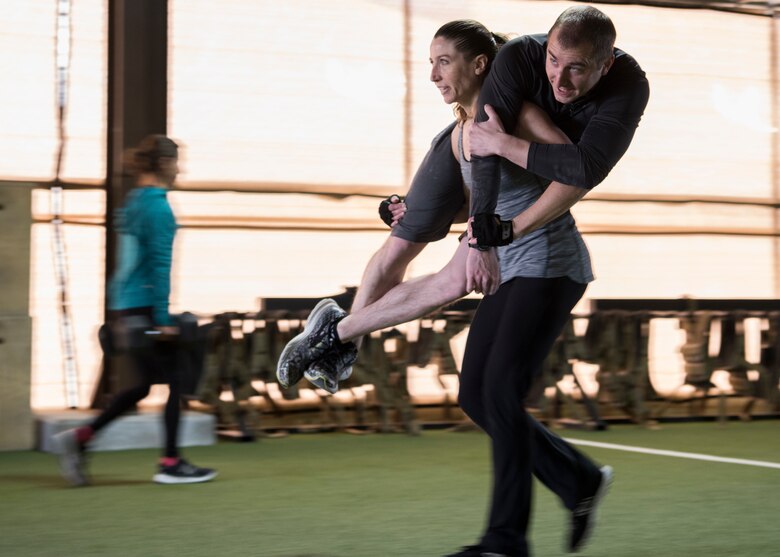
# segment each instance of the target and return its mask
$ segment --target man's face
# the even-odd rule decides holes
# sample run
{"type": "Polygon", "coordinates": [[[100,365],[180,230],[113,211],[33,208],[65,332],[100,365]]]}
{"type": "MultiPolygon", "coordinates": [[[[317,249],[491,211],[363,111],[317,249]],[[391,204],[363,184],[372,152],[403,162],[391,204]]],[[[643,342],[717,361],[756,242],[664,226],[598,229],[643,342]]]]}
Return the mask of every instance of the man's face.
{"type": "Polygon", "coordinates": [[[614,55],[605,61],[598,61],[593,58],[591,45],[579,45],[573,48],[564,48],[558,41],[558,31],[557,29],[548,37],[547,52],[545,65],[548,79],[552,86],[556,100],[563,104],[568,104],[581,97],[591,90],[608,71],[614,60],[614,55]]]}

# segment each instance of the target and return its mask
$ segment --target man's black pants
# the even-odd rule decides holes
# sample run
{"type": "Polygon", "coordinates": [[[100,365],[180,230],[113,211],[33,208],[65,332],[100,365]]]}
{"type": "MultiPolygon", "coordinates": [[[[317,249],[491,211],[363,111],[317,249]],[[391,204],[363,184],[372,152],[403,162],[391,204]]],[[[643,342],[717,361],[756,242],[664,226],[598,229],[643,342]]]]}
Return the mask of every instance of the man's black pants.
{"type": "Polygon", "coordinates": [[[481,543],[490,550],[523,556],[528,554],[526,535],[531,509],[532,473],[559,497],[566,507],[572,511],[581,498],[592,491],[600,478],[599,468],[585,456],[536,421],[526,412],[525,401],[532,384],[541,372],[543,362],[570,317],[571,312],[587,287],[566,278],[529,278],[519,277],[504,283],[495,295],[487,296],[481,301],[470,328],[462,367],[459,402],[465,413],[490,436],[492,449],[493,487],[488,526],[481,543]]]}

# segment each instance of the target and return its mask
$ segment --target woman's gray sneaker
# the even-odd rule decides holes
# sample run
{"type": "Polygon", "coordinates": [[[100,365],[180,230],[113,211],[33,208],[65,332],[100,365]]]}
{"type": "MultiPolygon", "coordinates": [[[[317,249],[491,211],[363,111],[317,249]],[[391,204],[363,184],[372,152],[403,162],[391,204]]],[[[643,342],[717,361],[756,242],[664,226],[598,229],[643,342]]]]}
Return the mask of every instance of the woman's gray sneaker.
{"type": "Polygon", "coordinates": [[[334,347],[337,339],[336,324],[348,314],[332,299],[323,299],[315,307],[309,315],[303,331],[287,343],[277,363],[276,375],[281,387],[288,388],[297,383],[304,376],[304,372],[317,360],[323,356],[334,347]]]}

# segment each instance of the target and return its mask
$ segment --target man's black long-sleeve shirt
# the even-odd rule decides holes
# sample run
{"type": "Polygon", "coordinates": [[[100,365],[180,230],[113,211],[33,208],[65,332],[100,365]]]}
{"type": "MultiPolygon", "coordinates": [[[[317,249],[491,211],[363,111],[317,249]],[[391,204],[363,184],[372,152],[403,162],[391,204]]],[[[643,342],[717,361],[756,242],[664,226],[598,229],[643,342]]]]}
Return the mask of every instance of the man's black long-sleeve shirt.
{"type": "MultiPolygon", "coordinates": [[[[529,100],[542,108],[573,143],[552,145],[530,143],[527,169],[542,177],[565,184],[589,189],[600,183],[617,163],[629,147],[649,98],[649,85],[644,72],[632,56],[615,48],[615,61],[610,69],[589,92],[571,103],[563,104],[556,100],[545,70],[547,34],[521,36],[510,41],[500,49],[480,93],[476,122],[487,120],[483,105],[490,104],[496,111],[508,133],[514,129],[523,101],[529,100]]],[[[471,214],[494,212],[498,191],[498,156],[473,158],[474,189],[472,193],[471,214]]]]}

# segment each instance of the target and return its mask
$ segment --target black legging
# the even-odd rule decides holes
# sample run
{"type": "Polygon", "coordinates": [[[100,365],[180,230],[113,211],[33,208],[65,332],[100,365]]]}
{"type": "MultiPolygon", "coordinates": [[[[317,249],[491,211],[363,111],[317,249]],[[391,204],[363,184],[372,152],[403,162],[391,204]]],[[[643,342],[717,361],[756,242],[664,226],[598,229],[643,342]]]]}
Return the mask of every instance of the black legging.
{"type": "MultiPolygon", "coordinates": [[[[148,396],[151,385],[163,382],[169,385],[169,395],[164,411],[165,439],[164,457],[179,457],[177,440],[181,409],[181,388],[180,371],[177,366],[175,348],[165,343],[155,343],[151,350],[145,351],[131,351],[128,355],[138,384],[121,392],[114,397],[109,405],[89,426],[96,432],[121,415],[133,408],[141,400],[148,396]]],[[[117,317],[142,315],[148,317],[151,323],[152,308],[134,308],[117,312],[117,317]]]]}
{"type": "Polygon", "coordinates": [[[598,466],[528,415],[524,406],[529,390],[554,342],[570,317],[570,312],[584,293],[587,286],[563,277],[550,279],[534,278],[515,278],[503,284],[496,294],[486,297],[481,301],[470,328],[462,368],[458,402],[465,413],[491,437],[493,469],[493,490],[488,526],[481,543],[490,550],[523,556],[528,555],[526,536],[531,506],[532,472],[572,510],[583,496],[591,491],[600,477],[598,466]]]}

